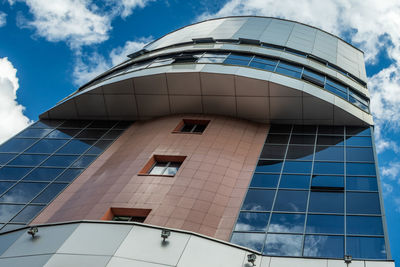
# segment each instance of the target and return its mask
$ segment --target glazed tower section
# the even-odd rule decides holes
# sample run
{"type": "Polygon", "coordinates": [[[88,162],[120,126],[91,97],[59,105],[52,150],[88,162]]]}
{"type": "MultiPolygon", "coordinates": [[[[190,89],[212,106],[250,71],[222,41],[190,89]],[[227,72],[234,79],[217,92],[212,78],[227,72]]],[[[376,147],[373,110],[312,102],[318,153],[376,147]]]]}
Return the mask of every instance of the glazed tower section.
{"type": "Polygon", "coordinates": [[[193,24],[174,31],[148,44],[141,50],[128,55],[129,59],[100,75],[40,115],[40,120],[0,147],[0,184],[4,189],[0,196],[0,205],[10,209],[0,210],[4,244],[0,249],[0,262],[10,266],[24,265],[24,260],[38,266],[61,266],[65,263],[92,266],[178,266],[259,266],[268,267],[291,266],[345,267],[349,265],[368,267],[392,266],[373,137],[373,119],[371,115],[363,52],[335,36],[316,28],[293,21],[266,17],[246,16],[213,19],[193,24]],[[27,236],[26,231],[31,225],[38,225],[39,238],[27,236]],[[21,230],[11,230],[29,224],[21,230]]]}

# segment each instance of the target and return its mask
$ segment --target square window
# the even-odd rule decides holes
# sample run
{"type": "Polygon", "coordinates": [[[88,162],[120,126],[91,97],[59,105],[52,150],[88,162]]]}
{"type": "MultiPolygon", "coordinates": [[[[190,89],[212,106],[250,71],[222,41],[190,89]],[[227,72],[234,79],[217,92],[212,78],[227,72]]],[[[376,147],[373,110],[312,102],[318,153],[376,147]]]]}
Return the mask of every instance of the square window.
{"type": "Polygon", "coordinates": [[[125,222],[137,222],[142,223],[144,222],[151,211],[151,209],[126,208],[119,208],[111,207],[113,208],[109,208],[105,214],[101,219],[103,220],[125,222]]]}
{"type": "Polygon", "coordinates": [[[175,176],[186,156],[177,156],[157,155],[153,155],[153,156],[139,173],[139,175],[150,175],[171,176],[175,176]]]}
{"type": "Polygon", "coordinates": [[[177,126],[173,131],[173,133],[184,133],[201,134],[203,133],[207,126],[210,121],[211,120],[201,120],[187,119],[183,119],[177,126]]]}

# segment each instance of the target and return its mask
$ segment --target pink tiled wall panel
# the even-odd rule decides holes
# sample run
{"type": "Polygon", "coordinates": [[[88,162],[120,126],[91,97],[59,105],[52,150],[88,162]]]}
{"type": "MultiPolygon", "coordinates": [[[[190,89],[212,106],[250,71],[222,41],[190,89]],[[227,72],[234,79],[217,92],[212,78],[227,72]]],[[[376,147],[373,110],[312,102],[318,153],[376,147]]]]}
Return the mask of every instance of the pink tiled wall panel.
{"type": "Polygon", "coordinates": [[[46,223],[85,219],[100,220],[110,207],[152,209],[145,223],[193,231],[223,240],[228,240],[254,170],[268,131],[268,125],[225,117],[193,115],[195,116],[171,116],[145,121],[137,121],[91,165],[34,220],[32,224],[46,223]],[[137,175],[153,155],[180,155],[187,156],[175,177],[143,176],[137,175]],[[211,121],[203,134],[181,134],[172,132],[183,119],[206,119],[211,121]]]}

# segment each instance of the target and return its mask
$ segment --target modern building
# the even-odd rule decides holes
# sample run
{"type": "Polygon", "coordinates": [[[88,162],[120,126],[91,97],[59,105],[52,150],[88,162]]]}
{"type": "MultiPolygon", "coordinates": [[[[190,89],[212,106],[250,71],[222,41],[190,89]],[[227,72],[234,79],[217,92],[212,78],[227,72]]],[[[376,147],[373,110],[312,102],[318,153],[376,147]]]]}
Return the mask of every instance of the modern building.
{"type": "Polygon", "coordinates": [[[250,266],[277,267],[283,266],[348,267],[384,267],[395,266],[391,258],[373,137],[373,120],[370,111],[363,52],[337,37],[316,28],[296,22],[273,18],[249,16],[213,19],[187,26],[170,33],[149,44],[142,50],[129,55],[129,59],[92,80],[42,114],[39,120],[0,146],[0,266],[136,266],[145,267],[178,266],[250,266]]]}

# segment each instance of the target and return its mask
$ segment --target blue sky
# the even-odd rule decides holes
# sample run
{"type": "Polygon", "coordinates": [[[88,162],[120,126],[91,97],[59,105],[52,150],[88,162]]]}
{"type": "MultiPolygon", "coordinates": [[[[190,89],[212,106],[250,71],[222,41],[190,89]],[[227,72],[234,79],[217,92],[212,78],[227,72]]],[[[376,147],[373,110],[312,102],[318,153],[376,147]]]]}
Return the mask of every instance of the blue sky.
{"type": "Polygon", "coordinates": [[[140,48],[146,43],[182,26],[206,18],[231,15],[259,15],[280,17],[295,20],[315,26],[342,37],[364,51],[367,64],[367,73],[370,81],[368,85],[371,92],[371,104],[376,126],[375,135],[380,166],[383,190],[393,257],[400,262],[400,178],[400,143],[400,66],[400,2],[396,0],[354,0],[350,2],[338,0],[323,1],[317,0],[206,0],[202,1],[176,0],[105,0],[101,1],[83,0],[1,0],[0,8],[0,143],[33,121],[37,120],[39,114],[48,109],[61,99],[76,90],[78,86],[123,60],[126,55],[140,48]]]}

